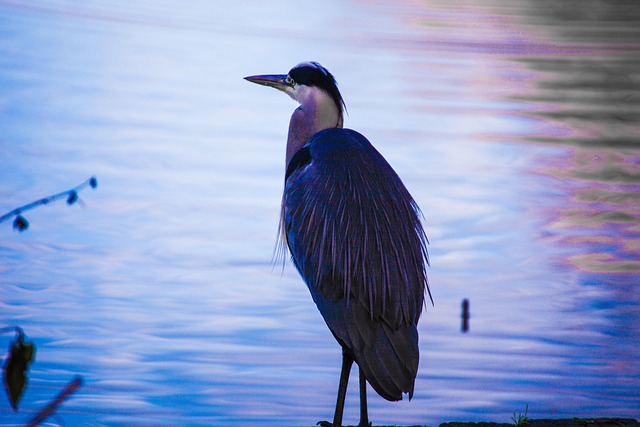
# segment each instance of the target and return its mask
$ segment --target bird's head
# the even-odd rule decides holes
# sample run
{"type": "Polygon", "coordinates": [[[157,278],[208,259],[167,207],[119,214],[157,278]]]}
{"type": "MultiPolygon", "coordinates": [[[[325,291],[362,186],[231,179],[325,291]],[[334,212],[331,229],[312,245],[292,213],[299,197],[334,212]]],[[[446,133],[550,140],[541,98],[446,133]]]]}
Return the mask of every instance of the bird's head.
{"type": "Polygon", "coordinates": [[[263,75],[258,75],[245,77],[245,80],[258,84],[275,88],[287,94],[302,105],[311,97],[319,91],[325,94],[334,102],[339,114],[341,123],[344,109],[346,108],[344,101],[338,89],[336,81],[332,74],[325,68],[317,62],[304,62],[293,67],[286,76],[281,74],[263,75]]]}

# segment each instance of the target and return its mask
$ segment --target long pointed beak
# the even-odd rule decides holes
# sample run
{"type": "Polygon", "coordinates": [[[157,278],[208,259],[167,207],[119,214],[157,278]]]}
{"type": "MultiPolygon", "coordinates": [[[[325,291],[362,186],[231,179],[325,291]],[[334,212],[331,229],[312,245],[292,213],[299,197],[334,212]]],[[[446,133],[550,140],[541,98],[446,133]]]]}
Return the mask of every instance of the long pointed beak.
{"type": "Polygon", "coordinates": [[[247,81],[266,86],[275,88],[285,92],[292,87],[286,80],[288,75],[256,75],[254,76],[250,76],[243,78],[247,81]]]}

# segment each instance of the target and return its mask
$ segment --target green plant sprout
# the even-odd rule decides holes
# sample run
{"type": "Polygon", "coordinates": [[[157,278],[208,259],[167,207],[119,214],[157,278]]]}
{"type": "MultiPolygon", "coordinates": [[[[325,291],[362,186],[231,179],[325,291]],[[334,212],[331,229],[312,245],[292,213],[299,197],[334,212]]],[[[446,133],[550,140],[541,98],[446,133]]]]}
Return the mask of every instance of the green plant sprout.
{"type": "Polygon", "coordinates": [[[513,422],[515,427],[526,427],[529,425],[530,421],[528,417],[527,418],[528,408],[528,404],[526,404],[524,414],[520,413],[516,415],[516,413],[513,414],[512,419],[513,422]]]}

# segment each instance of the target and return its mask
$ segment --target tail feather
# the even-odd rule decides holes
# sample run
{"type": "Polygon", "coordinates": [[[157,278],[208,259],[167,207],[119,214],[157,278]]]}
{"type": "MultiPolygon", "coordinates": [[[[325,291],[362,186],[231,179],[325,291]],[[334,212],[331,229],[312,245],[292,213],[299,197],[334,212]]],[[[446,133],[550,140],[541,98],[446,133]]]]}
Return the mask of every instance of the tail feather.
{"type": "Polygon", "coordinates": [[[407,392],[410,400],[413,395],[414,385],[418,367],[419,356],[418,341],[418,334],[415,324],[406,324],[394,329],[382,320],[373,320],[365,307],[342,300],[331,304],[332,310],[320,310],[325,314],[332,313],[331,317],[325,315],[325,320],[339,342],[354,358],[356,362],[362,369],[367,380],[378,394],[387,400],[394,401],[402,400],[403,394],[407,392]]]}
{"type": "Polygon", "coordinates": [[[377,323],[376,328],[376,338],[373,346],[366,346],[361,349],[354,349],[355,359],[364,372],[366,378],[376,392],[384,398],[391,401],[401,400],[403,393],[408,393],[410,399],[412,399],[418,364],[418,351],[417,340],[411,340],[413,334],[417,339],[417,332],[413,325],[407,325],[393,331],[383,323],[377,323]]]}

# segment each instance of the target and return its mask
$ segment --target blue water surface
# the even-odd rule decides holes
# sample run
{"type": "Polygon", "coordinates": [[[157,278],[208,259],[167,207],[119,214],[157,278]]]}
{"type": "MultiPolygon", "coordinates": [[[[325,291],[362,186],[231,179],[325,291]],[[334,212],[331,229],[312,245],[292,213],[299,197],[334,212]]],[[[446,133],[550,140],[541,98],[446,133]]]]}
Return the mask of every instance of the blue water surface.
{"type": "MultiPolygon", "coordinates": [[[[0,223],[0,326],[21,326],[38,350],[18,412],[0,392],[1,425],[23,425],[79,374],[84,384],[58,408],[45,425],[130,426],[308,426],[332,417],[342,353],[294,269],[274,255],[283,178],[287,124],[295,103],[280,93],[245,82],[241,77],[263,73],[283,73],[302,60],[318,60],[336,76],[349,110],[345,125],[364,133],[396,169],[424,212],[431,262],[429,277],[435,305],[427,304],[419,326],[421,358],[413,401],[387,402],[370,390],[370,419],[377,425],[434,425],[451,420],[508,422],[528,407],[528,417],[640,417],[640,90],[640,8],[633,2],[591,2],[583,9],[565,3],[495,0],[481,3],[429,0],[402,2],[333,0],[307,4],[282,0],[268,2],[144,1],[69,2],[60,0],[0,1],[0,215],[26,203],[72,187],[95,174],[99,186],[79,193],[82,202],[69,207],[63,200],[23,213],[31,227],[22,233],[12,230],[11,220],[0,223]],[[461,301],[470,299],[470,331],[461,333],[461,301]]],[[[344,420],[351,425],[359,421],[355,369],[344,420]]],[[[11,333],[0,336],[0,358],[13,338],[11,333]]]]}

